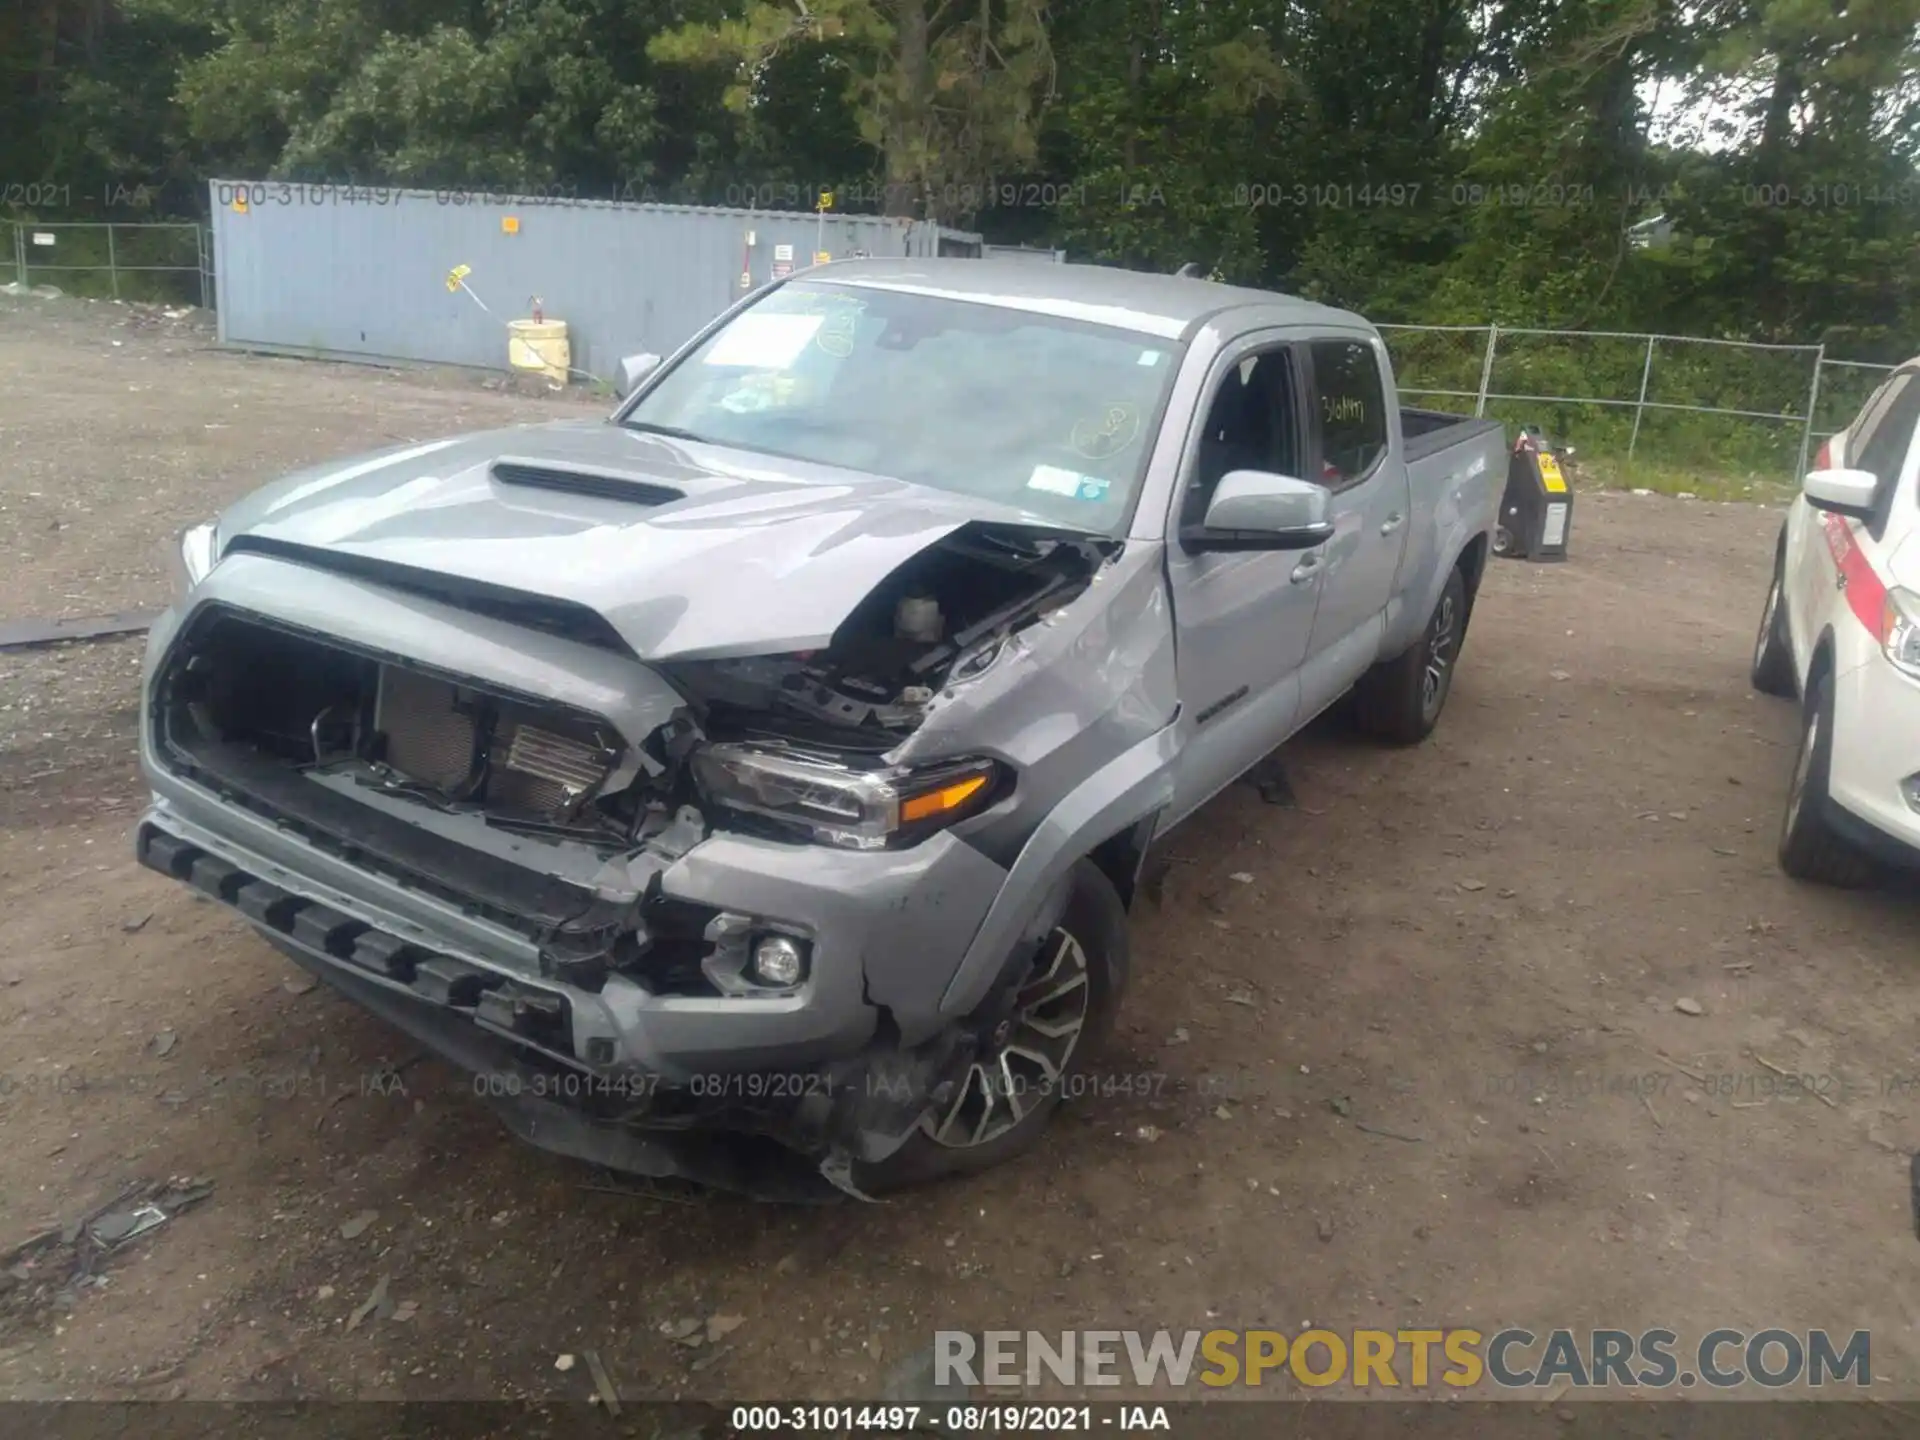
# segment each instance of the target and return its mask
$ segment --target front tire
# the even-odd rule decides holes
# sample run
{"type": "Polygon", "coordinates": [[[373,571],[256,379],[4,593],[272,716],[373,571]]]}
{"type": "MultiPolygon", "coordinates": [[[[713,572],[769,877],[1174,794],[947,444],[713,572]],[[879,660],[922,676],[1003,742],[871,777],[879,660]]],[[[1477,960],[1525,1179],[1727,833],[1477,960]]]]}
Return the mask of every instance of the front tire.
{"type": "Polygon", "coordinates": [[[1797,693],[1795,669],[1784,604],[1784,547],[1777,555],[1768,597],[1761,620],[1750,677],[1754,690],[1776,697],[1791,698],[1797,693]]]}
{"type": "Polygon", "coordinates": [[[1822,673],[1810,687],[1806,702],[1801,743],[1782,827],[1778,861],[1785,872],[1796,879],[1847,889],[1866,888],[1878,879],[1878,867],[1830,825],[1828,813],[1834,718],[1832,677],[1822,673]]]}
{"type": "Polygon", "coordinates": [[[1407,745],[1423,742],[1434,730],[1449,695],[1468,620],[1468,606],[1464,580],[1457,567],[1451,574],[1421,636],[1404,654],[1371,669],[1355,687],[1356,715],[1362,730],[1389,743],[1407,745]]]}
{"type": "Polygon", "coordinates": [[[1005,993],[988,1003],[993,1015],[973,1060],[945,1104],[934,1108],[907,1142],[883,1162],[854,1166],[854,1178],[861,1190],[872,1193],[993,1168],[1035,1146],[1061,1102],[1078,1089],[1073,1082],[1108,1031],[1131,962],[1126,910],[1110,879],[1091,861],[1082,859],[1069,875],[1069,896],[1061,918],[1005,993]]]}

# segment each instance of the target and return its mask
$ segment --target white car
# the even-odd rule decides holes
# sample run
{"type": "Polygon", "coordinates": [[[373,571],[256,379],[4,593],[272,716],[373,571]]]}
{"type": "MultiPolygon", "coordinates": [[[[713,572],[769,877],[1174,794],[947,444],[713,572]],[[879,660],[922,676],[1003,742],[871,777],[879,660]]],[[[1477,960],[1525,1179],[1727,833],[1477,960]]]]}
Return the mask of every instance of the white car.
{"type": "Polygon", "coordinates": [[[1920,433],[1920,357],[1898,368],[1865,405],[1851,426],[1823,446],[1784,527],[1756,647],[1751,680],[1759,691],[1802,700],[1804,724],[1780,839],[1780,864],[1797,878],[1845,886],[1863,886],[1895,873],[1910,887],[1920,869],[1920,433]]]}

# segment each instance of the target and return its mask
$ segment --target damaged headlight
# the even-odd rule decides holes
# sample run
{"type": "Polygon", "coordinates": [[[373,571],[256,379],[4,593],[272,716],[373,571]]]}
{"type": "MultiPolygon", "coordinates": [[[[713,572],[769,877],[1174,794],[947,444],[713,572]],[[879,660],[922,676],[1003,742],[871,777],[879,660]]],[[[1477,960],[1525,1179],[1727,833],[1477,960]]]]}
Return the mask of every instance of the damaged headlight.
{"type": "Polygon", "coordinates": [[[191,590],[210,572],[219,557],[220,545],[217,522],[207,522],[188,528],[179,535],[169,550],[169,567],[173,599],[176,605],[183,601],[191,590]]]}
{"type": "Polygon", "coordinates": [[[717,806],[785,822],[802,828],[815,842],[850,849],[882,849],[912,844],[932,833],[981,810],[999,797],[1004,769],[991,760],[964,760],[914,770],[858,771],[829,763],[743,745],[713,744],[696,751],[691,759],[695,778],[705,797],[717,806]]]}

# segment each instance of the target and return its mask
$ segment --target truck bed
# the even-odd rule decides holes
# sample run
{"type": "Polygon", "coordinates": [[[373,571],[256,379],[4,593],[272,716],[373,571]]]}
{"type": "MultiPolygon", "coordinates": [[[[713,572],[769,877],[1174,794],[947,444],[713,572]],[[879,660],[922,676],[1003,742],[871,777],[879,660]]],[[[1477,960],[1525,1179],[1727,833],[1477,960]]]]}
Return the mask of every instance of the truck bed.
{"type": "Polygon", "coordinates": [[[1410,465],[1451,447],[1501,429],[1499,421],[1402,406],[1400,411],[1405,447],[1406,462],[1410,465]]]}

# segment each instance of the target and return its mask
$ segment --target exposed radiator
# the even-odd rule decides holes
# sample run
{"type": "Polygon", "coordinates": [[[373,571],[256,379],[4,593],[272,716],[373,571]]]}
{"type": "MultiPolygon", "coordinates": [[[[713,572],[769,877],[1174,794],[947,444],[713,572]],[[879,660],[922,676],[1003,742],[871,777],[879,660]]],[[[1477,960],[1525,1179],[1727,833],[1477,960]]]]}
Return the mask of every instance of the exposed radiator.
{"type": "Polygon", "coordinates": [[[385,761],[402,775],[452,794],[468,783],[475,764],[478,706],[471,694],[462,702],[461,692],[452,684],[392,666],[382,668],[374,727],[386,736],[385,761]]]}
{"type": "Polygon", "coordinates": [[[540,712],[510,701],[492,700],[440,680],[395,667],[382,668],[375,727],[386,736],[385,762],[400,774],[451,795],[466,789],[483,748],[490,762],[480,797],[489,809],[563,819],[580,799],[593,793],[609,774],[613,757],[597,737],[561,733],[561,726],[579,728],[562,715],[551,725],[532,723],[545,718],[540,712]],[[492,727],[487,735],[477,733],[484,717],[492,727]]]}

